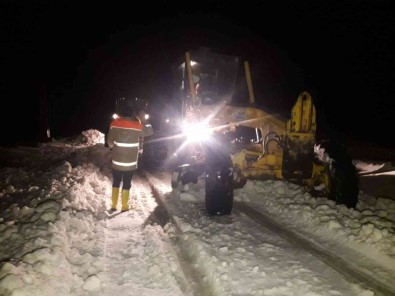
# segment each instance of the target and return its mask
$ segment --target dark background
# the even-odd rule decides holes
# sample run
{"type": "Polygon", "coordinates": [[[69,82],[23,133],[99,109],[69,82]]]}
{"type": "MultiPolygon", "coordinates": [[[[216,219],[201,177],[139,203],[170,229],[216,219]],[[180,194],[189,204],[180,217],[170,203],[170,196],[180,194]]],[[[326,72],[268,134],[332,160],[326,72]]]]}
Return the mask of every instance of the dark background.
{"type": "Polygon", "coordinates": [[[222,52],[241,56],[250,62],[256,101],[288,117],[299,92],[306,90],[311,92],[316,105],[320,133],[337,135],[344,138],[370,142],[383,146],[394,146],[392,114],[395,109],[395,62],[394,37],[394,15],[391,0],[353,1],[240,1],[232,4],[228,1],[183,1],[123,2],[111,1],[106,3],[89,1],[2,1],[0,5],[1,71],[0,92],[2,108],[2,144],[16,144],[44,140],[42,131],[44,127],[40,111],[46,113],[52,137],[56,138],[75,135],[86,129],[94,128],[106,133],[116,98],[127,96],[144,96],[156,102],[167,103],[170,98],[170,67],[186,51],[203,45],[222,52]],[[45,94],[40,104],[40,91],[45,94]]]}

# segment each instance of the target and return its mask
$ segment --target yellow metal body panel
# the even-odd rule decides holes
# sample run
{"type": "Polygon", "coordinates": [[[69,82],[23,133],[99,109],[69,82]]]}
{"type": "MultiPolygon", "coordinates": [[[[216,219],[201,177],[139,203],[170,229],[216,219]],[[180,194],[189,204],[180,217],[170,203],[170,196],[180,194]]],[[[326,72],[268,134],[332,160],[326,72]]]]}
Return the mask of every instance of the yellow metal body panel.
{"type": "Polygon", "coordinates": [[[232,155],[232,160],[234,164],[241,170],[241,174],[246,178],[273,179],[273,178],[282,179],[281,169],[282,161],[282,154],[279,152],[272,154],[263,155],[263,153],[259,152],[254,152],[243,149],[232,155]]]}
{"type": "Polygon", "coordinates": [[[324,165],[320,165],[315,163],[313,163],[313,170],[312,177],[313,178],[304,180],[304,184],[306,187],[308,191],[312,191],[317,187],[315,186],[320,186],[319,190],[323,191],[325,196],[329,195],[330,183],[330,178],[329,173],[325,167],[324,165]]]}
{"type": "Polygon", "coordinates": [[[255,103],[255,99],[253,90],[252,81],[251,77],[249,64],[248,61],[245,61],[244,63],[246,76],[246,80],[248,88],[249,94],[249,101],[251,104],[255,103]]]}
{"type": "MultiPolygon", "coordinates": [[[[250,107],[242,107],[222,106],[221,110],[212,117],[213,122],[226,128],[236,125],[240,125],[260,129],[262,136],[274,131],[283,141],[287,139],[301,146],[313,147],[315,141],[316,123],[316,111],[310,94],[306,92],[302,92],[299,96],[291,111],[291,118],[287,121],[278,115],[270,114],[261,109],[250,107]]],[[[266,153],[264,153],[264,142],[257,144],[247,144],[232,155],[233,162],[239,168],[242,175],[247,178],[271,179],[272,178],[283,179],[282,171],[283,159],[283,148],[276,145],[271,145],[266,153]]],[[[323,178],[322,173],[322,168],[315,165],[314,168],[315,177],[323,178]]],[[[290,150],[290,157],[294,156],[290,150]]]]}
{"type": "Polygon", "coordinates": [[[290,134],[311,134],[309,135],[315,134],[316,130],[316,112],[311,95],[307,92],[302,92],[299,96],[291,111],[291,119],[287,123],[287,132],[290,134]]]}

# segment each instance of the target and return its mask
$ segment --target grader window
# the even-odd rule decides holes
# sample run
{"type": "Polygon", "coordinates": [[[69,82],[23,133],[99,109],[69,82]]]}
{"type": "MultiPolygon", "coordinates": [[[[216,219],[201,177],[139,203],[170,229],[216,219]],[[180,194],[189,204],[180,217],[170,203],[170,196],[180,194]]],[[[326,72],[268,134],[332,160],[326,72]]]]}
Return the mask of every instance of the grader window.
{"type": "Polygon", "coordinates": [[[243,126],[237,126],[236,129],[235,133],[235,137],[237,142],[246,144],[250,143],[251,144],[255,144],[262,143],[262,134],[260,130],[261,129],[243,126]]]}

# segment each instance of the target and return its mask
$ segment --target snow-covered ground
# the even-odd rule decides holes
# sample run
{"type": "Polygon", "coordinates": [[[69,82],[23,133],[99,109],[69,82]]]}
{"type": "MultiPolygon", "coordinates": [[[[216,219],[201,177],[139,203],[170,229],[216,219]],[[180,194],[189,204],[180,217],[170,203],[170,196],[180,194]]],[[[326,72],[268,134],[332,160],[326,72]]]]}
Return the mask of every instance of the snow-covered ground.
{"type": "MultiPolygon", "coordinates": [[[[134,179],[131,204],[135,207],[131,211],[110,216],[104,211],[110,207],[111,182],[110,150],[103,145],[104,135],[95,130],[87,130],[77,138],[43,144],[38,148],[21,147],[15,148],[0,148],[0,220],[0,295],[148,295],[375,295],[374,289],[334,270],[343,262],[351,262],[355,268],[389,284],[395,277],[395,201],[390,198],[394,192],[379,197],[360,190],[358,209],[350,209],[323,198],[313,198],[300,187],[285,181],[248,181],[244,188],[235,190],[235,209],[230,216],[208,217],[204,209],[204,188],[202,180],[190,186],[188,191],[171,190],[169,174],[140,171],[134,179]],[[272,228],[258,223],[242,211],[241,205],[248,205],[272,223],[295,234],[303,240],[345,261],[330,263],[318,258],[303,244],[295,244],[272,228]],[[163,203],[170,216],[163,224],[155,214],[161,206],[154,198],[155,192],[159,192],[163,203]]],[[[354,160],[361,174],[367,176],[386,174],[393,183],[392,175],[395,170],[390,162],[370,162],[354,160]]],[[[368,188],[369,182],[360,187],[374,192],[375,188],[368,188]]]]}

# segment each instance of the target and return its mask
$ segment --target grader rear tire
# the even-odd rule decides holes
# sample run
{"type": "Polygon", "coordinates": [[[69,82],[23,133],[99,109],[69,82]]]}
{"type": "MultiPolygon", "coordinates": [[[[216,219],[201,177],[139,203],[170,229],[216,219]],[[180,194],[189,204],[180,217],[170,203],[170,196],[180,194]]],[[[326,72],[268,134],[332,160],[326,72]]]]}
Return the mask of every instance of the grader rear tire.
{"type": "Polygon", "coordinates": [[[206,171],[205,188],[205,202],[206,210],[209,215],[230,215],[233,207],[234,192],[233,189],[233,177],[231,173],[229,173],[227,169],[218,172],[214,171],[206,171]]]}
{"type": "Polygon", "coordinates": [[[314,148],[316,161],[320,164],[325,166],[325,172],[329,181],[325,190],[325,194],[328,199],[336,201],[337,204],[343,204],[350,208],[355,208],[358,202],[358,195],[359,191],[357,171],[355,166],[352,162],[352,158],[347,152],[344,146],[338,143],[327,141],[323,141],[316,144],[314,148]]]}

